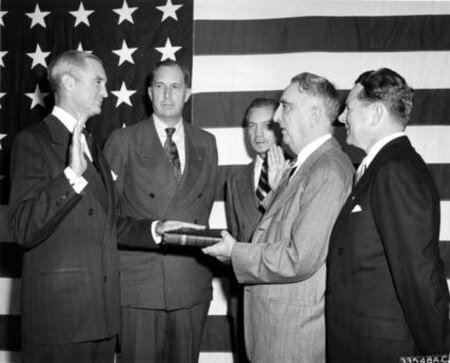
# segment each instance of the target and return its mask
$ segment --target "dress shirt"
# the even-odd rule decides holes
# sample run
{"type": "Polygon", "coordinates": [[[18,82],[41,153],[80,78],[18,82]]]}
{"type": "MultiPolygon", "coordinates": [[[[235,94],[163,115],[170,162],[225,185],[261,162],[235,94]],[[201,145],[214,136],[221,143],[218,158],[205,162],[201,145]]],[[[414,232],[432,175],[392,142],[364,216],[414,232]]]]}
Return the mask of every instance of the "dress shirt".
{"type": "Polygon", "coordinates": [[[174,127],[175,131],[172,138],[177,147],[178,152],[180,161],[181,173],[184,173],[186,157],[185,146],[185,139],[184,128],[183,123],[181,118],[175,125],[171,126],[166,125],[163,121],[161,121],[154,113],[153,117],[156,131],[162,145],[164,146],[167,136],[165,129],[169,127],[174,127]]]}

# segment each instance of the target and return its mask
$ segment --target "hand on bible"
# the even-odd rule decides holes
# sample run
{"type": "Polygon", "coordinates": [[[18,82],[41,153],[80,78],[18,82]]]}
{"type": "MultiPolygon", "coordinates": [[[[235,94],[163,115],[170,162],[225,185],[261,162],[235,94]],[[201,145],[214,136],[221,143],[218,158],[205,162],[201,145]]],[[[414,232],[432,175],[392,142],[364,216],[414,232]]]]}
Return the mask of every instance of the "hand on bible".
{"type": "Polygon", "coordinates": [[[170,220],[172,221],[161,221],[157,223],[155,230],[157,234],[161,236],[162,235],[166,232],[176,230],[183,228],[188,228],[193,229],[202,230],[206,228],[206,226],[197,224],[190,223],[179,221],[174,221],[170,220]]]}

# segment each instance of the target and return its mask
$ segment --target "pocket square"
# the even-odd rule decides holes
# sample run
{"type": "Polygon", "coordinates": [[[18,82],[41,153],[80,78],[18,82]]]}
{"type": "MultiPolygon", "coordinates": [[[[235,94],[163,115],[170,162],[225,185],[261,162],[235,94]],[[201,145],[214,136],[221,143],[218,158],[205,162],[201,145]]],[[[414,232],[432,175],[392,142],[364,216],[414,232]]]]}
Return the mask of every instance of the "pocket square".
{"type": "Polygon", "coordinates": [[[361,212],[362,210],[361,206],[357,204],[358,205],[355,205],[351,212],[352,213],[361,212]]]}
{"type": "Polygon", "coordinates": [[[114,173],[115,172],[111,170],[111,173],[113,181],[117,181],[116,180],[118,176],[118,175],[114,173]]]}

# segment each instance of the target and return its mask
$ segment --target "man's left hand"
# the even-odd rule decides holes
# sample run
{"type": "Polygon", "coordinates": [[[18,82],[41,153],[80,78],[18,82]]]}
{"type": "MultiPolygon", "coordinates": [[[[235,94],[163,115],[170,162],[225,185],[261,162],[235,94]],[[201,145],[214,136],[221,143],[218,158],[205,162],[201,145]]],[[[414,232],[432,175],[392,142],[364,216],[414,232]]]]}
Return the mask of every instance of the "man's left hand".
{"type": "Polygon", "coordinates": [[[229,261],[231,259],[231,255],[233,247],[236,241],[226,230],[221,232],[222,237],[222,241],[210,246],[203,249],[202,250],[205,254],[210,255],[214,257],[223,262],[229,261]]]}

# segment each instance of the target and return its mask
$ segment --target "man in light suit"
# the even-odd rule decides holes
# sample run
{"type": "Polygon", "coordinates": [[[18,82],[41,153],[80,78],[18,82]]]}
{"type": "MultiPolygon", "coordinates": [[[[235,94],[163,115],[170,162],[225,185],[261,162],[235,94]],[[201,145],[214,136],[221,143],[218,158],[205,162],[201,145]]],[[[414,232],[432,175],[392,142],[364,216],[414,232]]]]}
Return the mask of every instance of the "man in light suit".
{"type": "Polygon", "coordinates": [[[325,331],[324,302],[326,269],[325,262],[331,229],[337,215],[351,188],[353,167],[350,161],[331,134],[331,125],[338,113],[339,99],[337,92],[330,82],[323,78],[309,73],[303,73],[294,77],[282,95],[280,104],[273,119],[280,124],[284,141],[296,156],[293,167],[285,174],[267,205],[267,209],[253,236],[251,244],[236,242],[226,231],[222,231],[223,241],[213,246],[204,249],[205,253],[213,255],[223,260],[231,257],[231,262],[238,281],[244,284],[244,312],[247,353],[252,362],[325,362],[325,331]]]}
{"type": "MultiPolygon", "coordinates": [[[[105,153],[113,171],[117,176],[116,184],[120,198],[120,215],[138,218],[148,218],[160,221],[171,219],[207,225],[215,195],[217,168],[217,150],[214,136],[183,121],[182,110],[191,93],[189,86],[189,71],[176,62],[168,60],[158,64],[153,70],[148,92],[154,112],[151,117],[132,126],[114,131],[105,145],[105,153]]],[[[133,362],[198,362],[201,338],[212,296],[212,272],[209,267],[207,258],[199,251],[192,249],[170,249],[162,246],[151,249],[120,250],[120,258],[122,318],[122,361],[126,363],[133,362]]],[[[158,242],[161,223],[157,222],[153,224],[154,239],[158,242]]]]}
{"type": "Polygon", "coordinates": [[[122,242],[138,246],[154,245],[150,237],[150,220],[133,221],[129,218],[120,219],[116,226],[113,182],[110,169],[103,155],[96,145],[89,146],[82,131],[88,118],[101,112],[102,101],[107,95],[105,86],[106,76],[100,59],[86,52],[68,51],[57,57],[49,66],[48,77],[55,99],[55,106],[51,114],[42,121],[19,133],[15,140],[12,152],[11,183],[9,222],[14,238],[24,247],[21,306],[23,362],[65,362],[113,362],[117,336],[119,328],[119,291],[118,254],[116,244],[116,232],[122,242]]]}
{"type": "Polygon", "coordinates": [[[278,101],[268,98],[257,98],[252,101],[245,114],[244,123],[247,138],[255,157],[251,163],[241,168],[226,179],[226,212],[228,229],[233,237],[240,241],[251,241],[252,235],[264,212],[264,208],[261,204],[270,191],[279,180],[276,176],[281,175],[287,163],[280,148],[280,164],[272,164],[272,168],[268,168],[268,151],[271,146],[280,144],[280,131],[278,125],[273,122],[273,116],[278,105],[278,101]]]}
{"type": "Polygon", "coordinates": [[[399,74],[389,69],[384,68],[376,71],[368,71],[359,76],[347,99],[345,110],[339,118],[346,126],[348,143],[364,150],[367,154],[357,171],[355,178],[355,185],[338,218],[332,232],[328,260],[328,273],[326,303],[328,362],[398,362],[401,356],[449,354],[449,295],[438,245],[439,239],[440,207],[438,191],[424,161],[417,153],[404,133],[412,108],[413,91],[399,74]]]}

